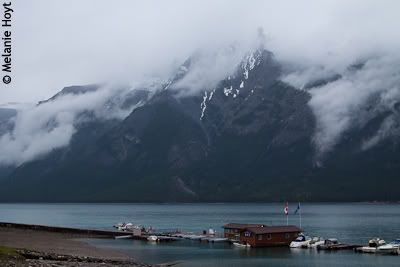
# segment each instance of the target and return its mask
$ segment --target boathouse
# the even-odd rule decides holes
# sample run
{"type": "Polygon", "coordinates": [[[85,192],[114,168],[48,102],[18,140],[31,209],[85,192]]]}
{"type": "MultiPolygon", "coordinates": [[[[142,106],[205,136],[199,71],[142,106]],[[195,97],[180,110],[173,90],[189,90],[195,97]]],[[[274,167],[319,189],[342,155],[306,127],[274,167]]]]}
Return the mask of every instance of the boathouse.
{"type": "Polygon", "coordinates": [[[240,236],[243,231],[247,228],[251,228],[256,227],[254,228],[260,227],[264,227],[267,225],[259,224],[244,224],[234,223],[230,223],[223,226],[224,230],[224,237],[234,241],[240,241],[240,236]]]}
{"type": "Polygon", "coordinates": [[[232,223],[224,226],[224,237],[236,241],[249,244],[253,247],[280,246],[284,246],[289,245],[292,241],[296,239],[298,235],[302,230],[296,226],[291,225],[287,226],[269,226],[261,224],[236,224],[232,223]]]}

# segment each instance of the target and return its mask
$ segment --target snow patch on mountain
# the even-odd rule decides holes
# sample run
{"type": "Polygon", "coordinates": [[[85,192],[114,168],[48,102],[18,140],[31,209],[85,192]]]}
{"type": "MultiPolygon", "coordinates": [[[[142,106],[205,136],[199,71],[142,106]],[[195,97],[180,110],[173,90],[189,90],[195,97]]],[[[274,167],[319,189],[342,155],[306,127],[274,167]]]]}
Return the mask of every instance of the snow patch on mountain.
{"type": "Polygon", "coordinates": [[[225,96],[230,96],[228,95],[232,94],[233,88],[231,85],[229,88],[225,88],[223,89],[225,96]]]}
{"type": "Polygon", "coordinates": [[[243,75],[245,80],[247,80],[249,77],[249,72],[255,68],[255,67],[261,63],[261,58],[262,52],[260,50],[256,50],[258,51],[251,53],[246,56],[242,63],[241,69],[242,67],[243,71],[243,75]]]}
{"type": "Polygon", "coordinates": [[[206,107],[206,102],[208,97],[208,93],[206,90],[204,93],[203,100],[200,106],[201,110],[201,114],[200,119],[201,121],[204,116],[204,113],[206,109],[207,105],[206,107]]]}
{"type": "Polygon", "coordinates": [[[214,90],[210,92],[209,99],[208,98],[209,102],[212,98],[215,92],[215,88],[214,90]]]}

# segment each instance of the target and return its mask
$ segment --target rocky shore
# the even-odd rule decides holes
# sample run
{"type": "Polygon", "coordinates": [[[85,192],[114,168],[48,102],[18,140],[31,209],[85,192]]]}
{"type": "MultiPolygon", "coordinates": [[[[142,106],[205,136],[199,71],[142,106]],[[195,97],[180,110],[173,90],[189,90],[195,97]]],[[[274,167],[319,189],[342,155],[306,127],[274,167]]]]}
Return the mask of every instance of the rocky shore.
{"type": "Polygon", "coordinates": [[[137,267],[150,267],[150,265],[139,263],[129,259],[125,260],[117,260],[97,258],[82,256],[63,255],[51,253],[39,252],[30,250],[22,249],[7,249],[13,252],[9,255],[4,255],[0,256],[0,266],[9,267],[59,267],[86,266],[90,267],[105,266],[137,267]]]}
{"type": "MultiPolygon", "coordinates": [[[[73,233],[72,232],[64,233],[32,229],[22,229],[16,226],[0,227],[0,266],[9,267],[49,267],[55,267],[86,266],[91,267],[104,266],[143,267],[154,266],[139,262],[125,254],[116,250],[106,249],[101,249],[91,245],[81,240],[87,238],[106,238],[101,236],[91,234],[73,233]]],[[[176,264],[171,263],[169,264],[160,264],[156,266],[171,266],[176,264]]]]}

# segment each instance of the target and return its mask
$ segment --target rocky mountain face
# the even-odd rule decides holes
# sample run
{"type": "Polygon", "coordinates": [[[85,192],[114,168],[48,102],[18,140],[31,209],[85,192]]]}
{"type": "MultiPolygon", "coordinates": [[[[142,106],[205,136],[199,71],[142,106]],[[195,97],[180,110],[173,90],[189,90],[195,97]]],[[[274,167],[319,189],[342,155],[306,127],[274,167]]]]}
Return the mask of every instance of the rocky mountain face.
{"type": "MultiPolygon", "coordinates": [[[[389,138],[366,150],[364,141],[377,132],[386,118],[398,119],[398,105],[391,110],[383,110],[364,124],[347,131],[339,144],[324,157],[318,158],[313,138],[316,127],[316,119],[308,103],[312,97],[307,90],[300,90],[281,81],[281,68],[269,51],[259,49],[245,57],[233,74],[220,81],[215,87],[193,94],[181,95],[180,82],[191,69],[191,60],[186,61],[172,79],[152,93],[144,89],[124,97],[122,103],[127,106],[142,103],[123,120],[88,120],[79,126],[68,147],[58,149],[33,161],[27,162],[8,172],[1,184],[0,201],[136,201],[140,202],[167,201],[277,201],[283,200],[318,201],[393,200],[398,199],[400,181],[397,176],[400,172],[399,146],[396,138],[389,138]]],[[[58,94],[84,94],[86,90],[96,90],[96,85],[87,88],[69,87],[58,94]]],[[[46,101],[54,101],[58,95],[46,101]]],[[[327,80],[317,84],[332,82],[327,80]]]]}
{"type": "Polygon", "coordinates": [[[12,130],[13,124],[12,118],[16,116],[17,112],[15,109],[9,108],[0,108],[0,136],[9,131],[10,131],[11,128],[12,130]]]}
{"type": "MultiPolygon", "coordinates": [[[[0,136],[12,130],[14,124],[13,119],[17,115],[17,111],[15,109],[11,108],[0,108],[0,136]]],[[[0,164],[0,182],[3,178],[7,178],[10,174],[14,168],[10,166],[1,166],[0,164]]]]}

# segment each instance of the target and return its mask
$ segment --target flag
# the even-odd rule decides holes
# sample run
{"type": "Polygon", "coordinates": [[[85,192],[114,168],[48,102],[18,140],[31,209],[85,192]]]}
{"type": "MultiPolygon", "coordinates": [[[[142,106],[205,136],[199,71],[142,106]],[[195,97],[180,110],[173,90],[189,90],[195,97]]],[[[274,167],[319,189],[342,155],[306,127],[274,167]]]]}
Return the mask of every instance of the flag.
{"type": "Polygon", "coordinates": [[[297,213],[300,209],[300,202],[299,202],[297,207],[294,213],[294,214],[298,214],[297,213]]]}
{"type": "Polygon", "coordinates": [[[289,214],[288,207],[288,202],[286,202],[284,210],[285,215],[287,216],[289,214]]]}

